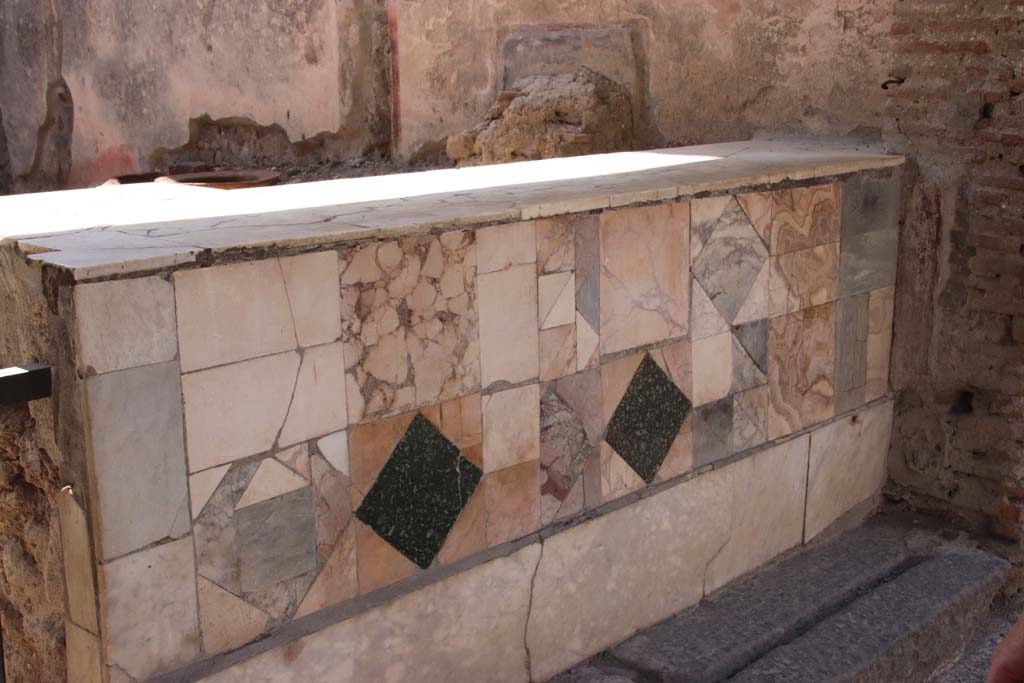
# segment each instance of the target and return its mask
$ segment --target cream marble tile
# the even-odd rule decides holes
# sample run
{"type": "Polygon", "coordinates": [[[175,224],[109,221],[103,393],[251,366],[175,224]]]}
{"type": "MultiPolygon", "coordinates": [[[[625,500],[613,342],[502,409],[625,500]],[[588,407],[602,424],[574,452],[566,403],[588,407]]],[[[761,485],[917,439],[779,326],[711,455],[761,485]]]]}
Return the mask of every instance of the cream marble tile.
{"type": "Polygon", "coordinates": [[[198,589],[199,621],[202,632],[203,647],[205,654],[210,655],[232,650],[256,639],[265,629],[270,617],[204,577],[198,575],[197,580],[198,589]]]}
{"type": "Polygon", "coordinates": [[[803,436],[739,461],[724,468],[732,478],[733,493],[732,512],[732,532],[727,543],[709,564],[705,578],[705,594],[716,591],[732,581],[802,542],[809,445],[809,436],[803,436]]]}
{"type": "Polygon", "coordinates": [[[810,541],[844,513],[876,494],[884,483],[887,475],[887,461],[890,444],[893,418],[893,401],[887,401],[815,430],[810,436],[810,460],[808,480],[805,541],[810,541]]]}
{"type": "Polygon", "coordinates": [[[67,676],[67,680],[76,683],[103,683],[102,672],[100,643],[98,637],[69,621],[65,621],[65,625],[67,676]]]}
{"type": "Polygon", "coordinates": [[[601,215],[600,341],[602,354],[612,353],[687,334],[689,319],[689,205],[684,203],[607,211],[601,215]]]}
{"type": "Polygon", "coordinates": [[[160,276],[80,285],[74,288],[75,316],[78,339],[78,369],[81,374],[97,374],[173,360],[177,353],[177,338],[174,308],[174,286],[160,276]]]}
{"type": "Polygon", "coordinates": [[[350,471],[349,458],[349,446],[346,432],[339,432],[323,438],[317,441],[317,445],[326,460],[338,471],[348,476],[350,471]]]}
{"type": "Polygon", "coordinates": [[[487,681],[491,683],[526,683],[529,679],[523,637],[530,608],[531,580],[540,555],[539,545],[532,545],[505,556],[477,566],[403,596],[360,615],[329,626],[295,642],[281,645],[204,679],[208,683],[277,683],[282,680],[303,681],[378,681],[382,683],[401,683],[405,681],[487,681]],[[424,642],[435,643],[434,647],[423,647],[424,642]]]}
{"type": "Polygon", "coordinates": [[[695,406],[703,405],[726,397],[730,393],[733,377],[733,334],[727,333],[692,341],[693,365],[693,392],[692,401],[695,406]]]}
{"type": "Polygon", "coordinates": [[[280,259],[287,294],[299,346],[306,347],[329,343],[338,340],[341,335],[341,314],[338,255],[336,251],[331,250],[280,259]]]}
{"type": "Polygon", "coordinates": [[[539,350],[537,312],[537,280],[534,265],[518,265],[507,270],[479,275],[478,280],[478,296],[480,316],[480,348],[481,383],[484,388],[498,381],[517,383],[535,379],[539,372],[539,350]]]}
{"type": "Polygon", "coordinates": [[[615,451],[609,444],[603,442],[600,447],[601,503],[608,502],[644,488],[646,484],[642,478],[615,451]]]}
{"type": "Polygon", "coordinates": [[[537,255],[536,226],[534,222],[528,221],[505,225],[483,228],[476,231],[477,247],[477,265],[479,274],[490,273],[508,269],[514,266],[536,263],[537,255]]]}
{"type": "Polygon", "coordinates": [[[261,461],[255,473],[235,507],[236,510],[303,488],[308,485],[308,481],[272,458],[266,458],[261,461]]]}
{"type": "Polygon", "coordinates": [[[548,538],[533,583],[532,606],[526,632],[533,680],[545,680],[584,659],[692,605],[702,599],[705,568],[730,536],[733,493],[730,477],[714,471],[548,538]]]}
{"type": "Polygon", "coordinates": [[[94,564],[87,521],[84,511],[75,498],[71,488],[65,486],[57,493],[57,506],[59,514],[62,545],[63,566],[67,599],[67,616],[75,623],[93,632],[98,632],[95,585],[93,568],[94,564]]]}
{"type": "Polygon", "coordinates": [[[182,441],[182,420],[180,376],[177,362],[170,362],[95,376],[86,380],[85,389],[90,439],[89,448],[96,488],[95,517],[97,524],[98,556],[110,559],[176,534],[181,511],[187,516],[187,494],[185,456],[182,441]]]}
{"type": "Polygon", "coordinates": [[[304,350],[288,413],[278,438],[280,445],[289,445],[344,429],[348,421],[345,386],[345,366],[341,342],[304,350]]]}
{"type": "Polygon", "coordinates": [[[174,274],[179,342],[182,370],[186,372],[276,353],[296,348],[297,340],[281,264],[276,258],[214,267],[180,271],[174,274]]]}
{"type": "Polygon", "coordinates": [[[892,287],[872,291],[869,296],[867,354],[867,382],[865,386],[865,400],[870,401],[885,395],[889,389],[889,375],[893,328],[894,304],[895,291],[892,287]]]}
{"type": "Polygon", "coordinates": [[[104,614],[108,664],[118,666],[135,679],[145,680],[155,675],[173,670],[191,661],[198,653],[199,640],[194,552],[191,537],[152,547],[109,563],[104,568],[104,614]]]}
{"type": "Polygon", "coordinates": [[[480,484],[483,488],[486,514],[485,535],[488,546],[493,546],[522,537],[536,530],[540,523],[540,467],[539,460],[531,460],[487,474],[480,484]]]}
{"type": "Polygon", "coordinates": [[[540,328],[547,329],[574,323],[575,313],[575,282],[572,271],[541,276],[538,280],[538,300],[540,328]]]}
{"type": "Polygon", "coordinates": [[[301,358],[295,351],[274,355],[184,375],[181,380],[186,425],[189,470],[195,472],[269,450],[274,444],[288,411],[301,358]]]}
{"type": "Polygon", "coordinates": [[[538,385],[534,384],[485,396],[482,400],[483,426],[483,472],[488,473],[539,458],[540,438],[540,394],[538,385]]]}

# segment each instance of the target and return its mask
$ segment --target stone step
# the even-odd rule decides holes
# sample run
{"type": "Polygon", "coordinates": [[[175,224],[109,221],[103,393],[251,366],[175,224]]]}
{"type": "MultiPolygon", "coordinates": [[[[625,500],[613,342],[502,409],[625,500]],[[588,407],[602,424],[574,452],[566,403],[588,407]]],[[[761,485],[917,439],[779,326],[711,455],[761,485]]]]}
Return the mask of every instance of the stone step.
{"type": "Polygon", "coordinates": [[[779,646],[729,680],[733,683],[767,683],[876,682],[897,681],[909,683],[926,681],[958,655],[988,611],[993,596],[1007,576],[1008,564],[982,551],[956,550],[937,554],[878,587],[788,644],[779,646]]]}
{"type": "Polygon", "coordinates": [[[961,652],[1009,569],[1004,561],[966,546],[950,544],[940,536],[909,531],[906,527],[872,524],[781,561],[731,585],[696,606],[636,636],[588,662],[552,680],[558,683],[613,683],[661,681],[688,683],[799,681],[922,681],[961,652]]]}

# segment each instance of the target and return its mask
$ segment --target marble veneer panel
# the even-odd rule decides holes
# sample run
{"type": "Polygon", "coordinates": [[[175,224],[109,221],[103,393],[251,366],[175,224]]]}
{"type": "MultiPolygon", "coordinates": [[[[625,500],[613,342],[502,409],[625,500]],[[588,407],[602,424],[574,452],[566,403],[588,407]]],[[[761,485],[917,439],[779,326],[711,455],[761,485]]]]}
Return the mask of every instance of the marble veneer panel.
{"type": "Polygon", "coordinates": [[[893,330],[895,290],[892,286],[870,292],[868,308],[868,333],[866,355],[867,374],[865,389],[865,400],[870,401],[885,395],[889,389],[890,360],[893,330]]]}
{"type": "Polygon", "coordinates": [[[337,340],[340,335],[340,303],[337,285],[338,262],[336,253],[328,251],[287,258],[264,260],[176,272],[174,276],[179,343],[183,373],[276,353],[303,346],[313,346],[337,340]]]}
{"type": "MultiPolygon", "coordinates": [[[[453,232],[435,236],[414,237],[354,247],[341,251],[341,280],[343,335],[347,373],[349,419],[354,423],[407,411],[413,407],[450,399],[478,390],[480,382],[480,339],[478,331],[476,266],[477,262],[474,232],[453,232]]],[[[536,311],[535,299],[530,309],[536,311]]]]}
{"type": "Polygon", "coordinates": [[[842,258],[840,278],[840,289],[843,296],[854,295],[895,285],[896,276],[901,190],[899,171],[891,171],[885,174],[861,174],[848,179],[844,186],[844,197],[842,235],[842,258]]]}
{"type": "Polygon", "coordinates": [[[830,184],[786,189],[772,192],[771,249],[772,254],[784,254],[840,241],[840,233],[842,194],[840,184],[830,184]]]}
{"type": "Polygon", "coordinates": [[[768,438],[773,439],[783,436],[832,417],[834,412],[836,313],[836,305],[832,303],[771,319],[768,332],[769,375],[768,438]]]}
{"type": "Polygon", "coordinates": [[[604,427],[601,372],[594,368],[541,386],[540,419],[540,463],[541,525],[576,515],[586,507],[597,507],[600,503],[600,481],[586,482],[586,478],[596,479],[600,471],[592,464],[598,461],[604,427]]]}
{"type": "Polygon", "coordinates": [[[728,541],[708,565],[704,579],[705,594],[712,593],[738,577],[760,566],[785,551],[800,544],[803,538],[807,474],[810,436],[804,435],[725,467],[732,484],[732,531],[728,541]]]}
{"type": "MultiPolygon", "coordinates": [[[[538,378],[540,364],[537,258],[537,228],[533,222],[524,222],[476,230],[479,258],[478,279],[480,322],[480,368],[483,388],[499,382],[520,383],[538,378]]],[[[547,335],[545,350],[550,365],[562,351],[565,336],[552,332],[547,335]]]]}
{"type": "Polygon", "coordinates": [[[136,680],[146,680],[152,676],[172,670],[189,662],[199,653],[199,635],[196,604],[196,581],[192,539],[184,538],[147,549],[110,562],[103,566],[103,580],[106,588],[101,592],[107,665],[113,673],[119,669],[136,680]]]}
{"type": "Polygon", "coordinates": [[[93,633],[98,633],[94,564],[86,516],[70,487],[65,487],[57,494],[57,506],[59,514],[64,575],[67,599],[67,617],[73,622],[93,633]]]}
{"type": "Polygon", "coordinates": [[[689,206],[686,202],[607,211],[601,214],[600,344],[603,355],[686,335],[689,322],[689,206]]]}
{"type": "Polygon", "coordinates": [[[174,288],[170,281],[160,276],[80,285],[74,288],[75,312],[77,331],[78,372],[82,375],[98,374],[174,360],[178,350],[174,305],[174,288]]]}
{"type": "Polygon", "coordinates": [[[701,600],[706,566],[727,541],[731,530],[732,478],[725,467],[548,538],[533,583],[532,607],[526,632],[533,680],[545,680],[583,659],[701,600]]]}
{"type": "Polygon", "coordinates": [[[867,380],[867,363],[869,296],[865,294],[840,299],[837,304],[836,375],[836,413],[842,413],[862,405],[865,401],[865,387],[867,380]]]}
{"type": "Polygon", "coordinates": [[[624,357],[607,363],[601,368],[603,415],[606,426],[605,439],[601,446],[598,476],[585,478],[587,507],[598,501],[606,502],[640,489],[655,479],[667,479],[689,471],[693,463],[692,421],[690,417],[693,380],[690,342],[677,342],[648,352],[624,357]]]}
{"type": "Polygon", "coordinates": [[[398,598],[384,606],[330,626],[296,641],[273,649],[203,680],[209,683],[271,683],[282,680],[313,681],[484,681],[515,683],[531,680],[522,641],[530,608],[531,584],[540,554],[540,545],[532,545],[502,558],[498,558],[398,598]]]}
{"type": "Polygon", "coordinates": [[[189,532],[188,501],[183,440],[180,374],[177,361],[113,372],[86,378],[85,392],[90,431],[89,449],[96,494],[94,513],[97,554],[103,559],[111,559],[169,537],[176,538],[189,532]]]}
{"type": "Polygon", "coordinates": [[[347,422],[344,361],[342,343],[335,343],[296,351],[291,351],[186,374],[182,378],[189,467],[194,472],[231,462],[269,450],[276,445],[286,446],[333,433],[346,427],[347,422]]]}
{"type": "Polygon", "coordinates": [[[894,403],[890,400],[873,406],[814,431],[811,436],[808,482],[805,541],[811,540],[854,506],[876,494],[884,483],[891,435],[894,403]]]}

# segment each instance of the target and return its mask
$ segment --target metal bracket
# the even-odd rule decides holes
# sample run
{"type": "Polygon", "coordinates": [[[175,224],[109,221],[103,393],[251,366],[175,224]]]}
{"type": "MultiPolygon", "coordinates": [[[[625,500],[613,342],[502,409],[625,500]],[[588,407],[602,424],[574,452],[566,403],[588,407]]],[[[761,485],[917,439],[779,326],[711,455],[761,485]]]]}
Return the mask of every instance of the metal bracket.
{"type": "Polygon", "coordinates": [[[26,365],[0,369],[0,405],[11,405],[50,397],[52,393],[51,369],[49,365],[41,363],[35,363],[26,365]]]}

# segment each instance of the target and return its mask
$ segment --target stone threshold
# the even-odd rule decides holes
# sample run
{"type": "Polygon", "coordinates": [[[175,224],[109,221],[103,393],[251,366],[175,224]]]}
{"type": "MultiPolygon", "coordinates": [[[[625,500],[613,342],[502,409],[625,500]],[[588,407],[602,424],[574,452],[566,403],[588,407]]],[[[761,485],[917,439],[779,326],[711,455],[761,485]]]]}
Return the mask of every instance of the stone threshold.
{"type": "MultiPolygon", "coordinates": [[[[889,393],[853,409],[785,436],[732,455],[682,475],[616,499],[572,519],[557,522],[526,536],[486,550],[449,565],[434,567],[368,594],[360,596],[282,626],[264,639],[248,644],[237,650],[194,662],[177,670],[150,679],[151,683],[184,683],[203,679],[268,651],[278,648],[385,605],[395,600],[497,559],[511,556],[524,548],[538,544],[542,546],[548,539],[595,519],[602,517],[689,482],[694,479],[796,440],[832,424],[849,419],[895,399],[895,394],[889,393]]],[[[790,553],[801,554],[808,546],[799,546],[790,553]]],[[[820,541],[826,540],[833,535],[826,529],[820,541]]],[[[863,513],[853,510],[848,513],[860,519],[863,513]]]]}
{"type": "Polygon", "coordinates": [[[732,190],[842,176],[861,171],[899,166],[905,159],[863,144],[799,140],[755,140],[675,148],[318,182],[229,192],[164,183],[116,186],[0,198],[0,245],[16,249],[30,261],[57,269],[70,281],[106,279],[229,260],[243,250],[296,250],[517,221],[654,202],[671,201],[732,190]]]}

